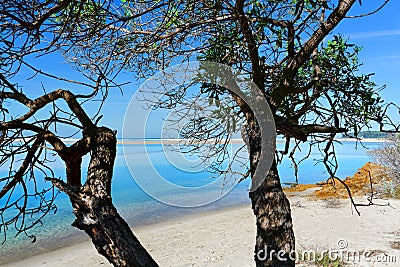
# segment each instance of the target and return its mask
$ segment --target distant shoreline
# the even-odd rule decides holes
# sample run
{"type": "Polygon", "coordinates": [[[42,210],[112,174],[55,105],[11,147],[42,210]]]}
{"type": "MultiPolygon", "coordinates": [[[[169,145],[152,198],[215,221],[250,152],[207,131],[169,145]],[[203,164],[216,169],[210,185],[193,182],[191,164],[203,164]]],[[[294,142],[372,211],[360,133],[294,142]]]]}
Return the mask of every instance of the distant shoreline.
{"type": "MultiPolygon", "coordinates": [[[[117,140],[117,144],[122,145],[153,145],[151,144],[158,145],[163,144],[167,145],[180,144],[185,145],[185,139],[178,139],[146,138],[142,139],[138,138],[129,138],[125,139],[119,138],[117,140]]],[[[362,139],[348,138],[338,138],[334,141],[341,142],[351,142],[370,143],[374,143],[391,142],[390,140],[381,138],[366,138],[362,139]]],[[[232,138],[229,143],[232,144],[244,144],[243,139],[239,138],[232,138]]],[[[69,139],[62,139],[63,142],[70,144],[77,142],[80,139],[67,138],[69,139]]],[[[278,144],[285,143],[287,140],[280,138],[276,140],[278,144]]],[[[216,142],[212,139],[205,142],[205,143],[212,144],[216,142]]],[[[222,141],[218,141],[218,143],[222,143],[222,141]]],[[[203,142],[198,142],[201,143],[203,142]]]]}
{"type": "MultiPolygon", "coordinates": [[[[180,144],[180,143],[184,144],[186,140],[182,139],[139,139],[135,140],[129,139],[119,139],[116,144],[125,145],[156,144],[180,144]]],[[[337,138],[336,141],[341,142],[358,142],[356,141],[363,143],[376,143],[389,142],[391,141],[387,139],[375,138],[366,138],[359,140],[358,140],[354,138],[337,138]]],[[[229,143],[234,144],[244,144],[244,143],[243,139],[239,138],[234,138],[236,139],[231,139],[229,143]]],[[[283,143],[287,140],[283,139],[277,139],[277,143],[283,143]]],[[[214,143],[214,140],[209,140],[207,143],[211,144],[214,143]]]]}
{"type": "MultiPolygon", "coordinates": [[[[184,139],[149,139],[133,140],[127,139],[123,140],[119,139],[121,140],[117,140],[117,144],[129,145],[132,144],[136,145],[145,144],[164,144],[168,145],[173,144],[180,144],[184,145],[186,140],[184,139]]],[[[234,144],[244,144],[244,141],[241,139],[231,139],[229,143],[234,144]]],[[[205,143],[212,144],[216,142],[213,140],[209,140],[205,143]]],[[[220,141],[218,141],[218,143],[223,143],[220,141]]]]}

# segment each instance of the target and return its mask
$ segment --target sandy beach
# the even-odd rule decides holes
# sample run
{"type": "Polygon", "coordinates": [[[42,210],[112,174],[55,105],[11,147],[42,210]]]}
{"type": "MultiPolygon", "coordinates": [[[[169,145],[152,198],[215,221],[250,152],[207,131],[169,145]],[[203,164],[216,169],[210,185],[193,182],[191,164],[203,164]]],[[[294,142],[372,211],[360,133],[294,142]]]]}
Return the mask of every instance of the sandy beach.
{"type": "MultiPolygon", "coordinates": [[[[294,228],[296,237],[296,250],[299,254],[309,250],[323,253],[325,249],[338,250],[342,252],[359,252],[361,256],[360,262],[348,262],[355,266],[398,266],[400,259],[399,243],[400,239],[400,200],[382,200],[377,203],[385,204],[389,202],[391,206],[373,206],[360,208],[361,216],[355,214],[348,200],[341,200],[333,202],[318,200],[311,200],[302,193],[294,192],[289,195],[292,208],[294,228]]],[[[239,267],[254,266],[253,259],[253,247],[255,235],[255,220],[249,205],[192,215],[177,219],[132,229],[160,266],[235,266],[239,267]]],[[[3,266],[111,266],[103,257],[98,255],[91,243],[88,241],[43,254],[37,255],[28,259],[3,266]]],[[[312,262],[298,262],[300,266],[313,266],[312,262]]],[[[364,198],[358,197],[358,201],[366,202],[364,198]]]]}

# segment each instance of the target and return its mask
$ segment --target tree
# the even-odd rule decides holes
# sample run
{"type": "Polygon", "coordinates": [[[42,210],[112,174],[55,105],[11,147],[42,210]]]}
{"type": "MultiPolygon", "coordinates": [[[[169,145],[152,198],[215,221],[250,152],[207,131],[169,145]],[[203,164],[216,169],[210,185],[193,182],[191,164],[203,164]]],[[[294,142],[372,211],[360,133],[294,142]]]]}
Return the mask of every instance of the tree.
{"type": "MultiPolygon", "coordinates": [[[[318,146],[325,140],[323,161],[332,179],[335,175],[334,141],[336,134],[353,130],[355,134],[372,120],[384,123],[385,111],[369,75],[358,75],[357,47],[353,47],[338,37],[322,47],[321,42],[345,17],[355,0],[328,1],[230,1],[135,1],[125,0],[120,2],[87,0],[83,1],[17,1],[2,3],[1,20],[3,33],[1,43],[2,55],[1,100],[19,102],[30,109],[21,116],[9,115],[6,107],[2,105],[4,119],[2,125],[2,164],[11,163],[10,174],[3,179],[2,199],[9,199],[2,210],[3,214],[13,206],[18,214],[5,222],[3,226],[20,221],[24,227],[18,228],[22,233],[30,227],[25,222],[26,214],[45,214],[53,208],[52,199],[46,199],[44,191],[27,192],[26,181],[22,177],[35,177],[38,170],[48,171],[45,175],[57,187],[69,195],[77,219],[74,225],[88,233],[99,252],[106,256],[114,265],[129,266],[151,266],[155,264],[117,213],[111,202],[110,187],[115,149],[115,134],[110,129],[97,126],[100,118],[97,114],[91,119],[82,108],[85,100],[99,98],[104,101],[109,89],[119,87],[113,79],[124,67],[140,78],[178,62],[197,60],[210,60],[227,64],[252,79],[263,93],[272,110],[278,133],[286,136],[287,144],[282,154],[289,154],[290,139],[296,139],[296,143],[312,138],[313,144],[318,146]],[[29,56],[43,55],[60,50],[89,82],[75,82],[77,88],[86,87],[90,89],[90,93],[80,94],[64,90],[56,90],[33,99],[28,97],[28,93],[15,85],[14,76],[23,66],[29,68],[39,75],[56,78],[28,63],[29,56]],[[48,162],[44,144],[49,144],[66,165],[67,180],[55,179],[50,170],[44,167],[48,162]],[[65,145],[56,130],[62,124],[78,129],[82,136],[79,141],[69,147],[65,145]],[[80,185],[80,158],[91,152],[91,160],[86,181],[80,185]],[[37,120],[33,115],[51,104],[48,118],[37,120]],[[31,208],[26,205],[33,194],[42,199],[37,207],[31,208]],[[23,159],[21,167],[16,171],[16,156],[23,159]],[[18,185],[22,188],[22,194],[14,190],[18,185]],[[68,104],[61,107],[58,100],[63,100],[68,104]],[[40,38],[49,38],[46,44],[40,38]]],[[[256,266],[294,266],[291,254],[295,245],[289,203],[282,190],[277,169],[278,157],[260,186],[249,194],[257,221],[257,234],[255,252],[256,266]],[[277,255],[271,251],[283,251],[277,255]]],[[[241,116],[236,122],[244,121],[244,137],[249,145],[248,172],[244,172],[243,178],[254,175],[262,152],[260,128],[252,110],[240,97],[217,87],[204,85],[201,93],[214,99],[229,93],[234,104],[231,108],[241,116]]],[[[160,107],[167,103],[172,107],[182,100],[181,94],[173,94],[166,92],[167,102],[158,103],[160,107]]],[[[229,132],[227,120],[223,124],[229,132]]],[[[297,146],[290,153],[292,159],[297,146]]]]}
{"type": "MultiPolygon", "coordinates": [[[[334,147],[336,134],[353,131],[355,136],[373,121],[383,125],[387,117],[383,104],[378,94],[379,90],[370,79],[371,75],[359,75],[357,54],[360,49],[338,36],[324,45],[323,41],[344,18],[356,0],[328,1],[237,1],[206,1],[170,2],[166,7],[168,15],[161,21],[157,15],[146,27],[138,27],[135,21],[129,21],[116,38],[110,37],[109,43],[121,43],[121,50],[109,52],[117,59],[130,59],[123,64],[139,73],[149,73],[157,69],[163,69],[175,63],[193,60],[207,60],[226,64],[241,72],[245,76],[250,77],[263,93],[272,110],[278,133],[286,138],[286,149],[280,153],[291,156],[297,169],[294,155],[300,142],[310,140],[312,146],[320,148],[323,153],[322,161],[331,179],[335,178],[337,166],[334,147]],[[145,42],[140,49],[130,49],[132,36],[138,33],[145,42]],[[296,139],[296,144],[290,153],[290,139],[296,139]]],[[[277,166],[281,157],[277,157],[262,183],[250,196],[257,221],[257,232],[255,252],[256,266],[294,266],[294,260],[291,256],[295,246],[289,202],[282,191],[277,166]],[[256,257],[262,253],[265,257],[256,257]]],[[[234,101],[233,109],[240,114],[237,122],[245,121],[245,138],[248,144],[249,155],[248,162],[249,171],[244,173],[244,178],[253,175],[258,165],[262,148],[259,126],[250,107],[237,95],[216,86],[203,85],[201,93],[217,100],[228,93],[234,101]]],[[[185,87],[173,92],[165,92],[166,100],[155,104],[161,107],[173,108],[184,100],[185,87]]],[[[196,139],[207,139],[209,131],[199,131],[205,133],[200,138],[198,129],[204,130],[202,120],[192,120],[196,126],[184,136],[196,139]]],[[[128,13],[136,6],[132,1],[125,8],[128,13]]],[[[104,50],[111,46],[97,43],[104,50]]],[[[223,124],[229,133],[227,119],[223,124]]],[[[384,1],[380,9],[389,1],[384,1]]],[[[93,60],[92,57],[80,60],[93,60]]]]}
{"type": "Polygon", "coordinates": [[[84,103],[91,100],[104,101],[109,90],[118,90],[121,85],[114,82],[112,74],[113,67],[107,59],[94,63],[89,66],[75,66],[82,75],[81,80],[69,80],[41,70],[41,66],[37,66],[36,57],[53,60],[51,56],[62,51],[66,53],[74,47],[75,43],[86,38],[101,38],[101,34],[108,30],[104,26],[104,13],[111,6],[107,1],[1,1],[0,6],[0,25],[2,33],[0,39],[0,108],[2,119],[1,125],[0,165],[8,167],[8,174],[0,180],[2,188],[0,192],[1,205],[0,212],[1,220],[0,229],[5,233],[9,226],[14,225],[18,233],[24,233],[35,240],[34,236],[29,233],[29,229],[38,224],[45,215],[54,210],[55,187],[68,195],[76,218],[72,225],[88,234],[99,253],[106,257],[114,266],[157,266],[113,205],[111,195],[111,184],[116,153],[116,132],[106,127],[98,126],[101,116],[97,113],[92,117],[84,110],[84,103]],[[56,178],[51,166],[55,156],[65,163],[66,179],[56,178]],[[21,79],[31,74],[41,79],[43,88],[26,88],[21,83],[21,79]],[[75,93],[67,89],[52,89],[47,93],[46,79],[57,79],[59,85],[65,88],[74,88],[75,93]],[[83,155],[90,155],[90,162],[85,179],[80,173],[83,155]],[[79,140],[69,146],[63,141],[63,137],[75,132],[81,133],[79,140]]]}

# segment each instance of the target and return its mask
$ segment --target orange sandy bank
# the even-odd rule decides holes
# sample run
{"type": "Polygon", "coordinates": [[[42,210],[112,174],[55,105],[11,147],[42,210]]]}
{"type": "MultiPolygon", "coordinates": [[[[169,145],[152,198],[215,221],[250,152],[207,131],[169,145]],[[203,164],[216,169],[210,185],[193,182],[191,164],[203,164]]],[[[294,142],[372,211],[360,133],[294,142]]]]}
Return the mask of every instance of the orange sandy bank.
{"type": "Polygon", "coordinates": [[[364,166],[359,169],[352,177],[348,177],[341,182],[337,179],[331,179],[326,182],[314,184],[300,184],[284,190],[287,192],[297,192],[312,188],[318,188],[310,196],[321,199],[334,198],[332,197],[343,198],[349,198],[348,188],[353,196],[359,196],[370,195],[372,192],[377,193],[385,193],[384,185],[391,181],[390,180],[385,173],[383,167],[375,163],[367,162],[364,166]],[[347,189],[346,187],[343,183],[347,184],[347,189]],[[371,186],[372,184],[372,191],[371,192],[371,186]]]}

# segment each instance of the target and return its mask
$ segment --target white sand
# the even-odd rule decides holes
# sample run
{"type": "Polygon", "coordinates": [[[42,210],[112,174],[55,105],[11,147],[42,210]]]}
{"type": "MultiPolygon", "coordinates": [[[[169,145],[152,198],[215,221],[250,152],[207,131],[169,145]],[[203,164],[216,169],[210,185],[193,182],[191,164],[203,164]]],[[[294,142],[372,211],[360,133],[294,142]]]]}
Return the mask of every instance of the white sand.
{"type": "MultiPolygon", "coordinates": [[[[134,229],[135,233],[160,266],[236,266],[240,267],[253,266],[253,249],[255,234],[255,219],[249,206],[240,207],[198,214],[162,223],[147,226],[134,229]]],[[[301,251],[317,248],[321,251],[329,247],[337,249],[337,240],[344,239],[348,244],[347,251],[376,251],[368,256],[374,260],[384,253],[392,257],[391,262],[396,258],[397,263],[358,263],[349,266],[400,266],[400,251],[390,247],[392,241],[400,241],[400,200],[394,200],[389,201],[396,208],[374,206],[360,208],[361,217],[354,214],[348,201],[342,200],[339,207],[326,207],[325,201],[310,201],[305,197],[291,196],[290,200],[292,205],[293,219],[295,230],[297,249],[301,251]]],[[[111,266],[105,259],[97,254],[92,244],[88,242],[35,256],[23,261],[10,264],[4,266],[111,266]]]]}

